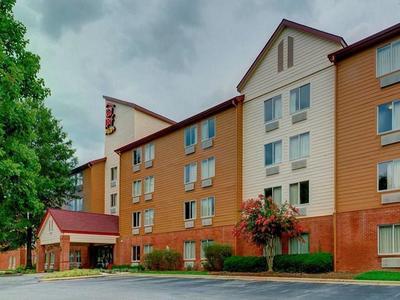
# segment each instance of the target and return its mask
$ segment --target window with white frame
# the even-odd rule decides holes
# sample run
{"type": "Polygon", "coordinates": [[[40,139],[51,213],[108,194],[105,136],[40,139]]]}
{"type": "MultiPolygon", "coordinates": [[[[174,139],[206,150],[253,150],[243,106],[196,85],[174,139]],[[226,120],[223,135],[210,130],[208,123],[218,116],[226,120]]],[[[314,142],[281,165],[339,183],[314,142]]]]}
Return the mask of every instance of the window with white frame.
{"type": "Polygon", "coordinates": [[[137,228],[141,227],[141,212],[137,211],[139,212],[133,212],[132,215],[132,228],[137,228]]]}
{"type": "Polygon", "coordinates": [[[290,112],[293,113],[306,109],[310,108],[310,84],[307,84],[300,87],[294,89],[290,91],[290,112]]]}
{"type": "Polygon", "coordinates": [[[139,245],[135,245],[133,246],[132,247],[132,262],[139,262],[140,260],[140,247],[139,245]]]}
{"type": "Polygon", "coordinates": [[[154,225],[154,209],[148,209],[144,211],[144,226],[150,226],[154,225]]]}
{"type": "Polygon", "coordinates": [[[400,100],[396,100],[391,102],[383,104],[378,106],[378,133],[384,133],[393,131],[400,130],[400,100]]]}
{"type": "Polygon", "coordinates": [[[204,218],[213,217],[215,214],[215,198],[213,197],[208,197],[201,200],[201,217],[204,218]]]}
{"type": "Polygon", "coordinates": [[[265,159],[265,166],[271,166],[280,163],[282,160],[282,141],[280,140],[275,142],[264,145],[265,159]]]}
{"type": "Polygon", "coordinates": [[[145,244],[147,245],[144,245],[144,249],[143,249],[144,251],[145,256],[147,254],[149,254],[153,252],[153,245],[149,244],[145,244]]]}
{"type": "Polygon", "coordinates": [[[200,258],[202,259],[206,259],[205,252],[206,247],[207,247],[213,244],[214,242],[215,241],[209,239],[207,240],[203,240],[201,241],[200,258]]]}
{"type": "Polygon", "coordinates": [[[290,184],[289,188],[289,192],[290,204],[295,205],[309,204],[309,181],[304,181],[302,182],[290,184]]]}
{"type": "Polygon", "coordinates": [[[111,170],[111,181],[112,183],[117,181],[117,167],[112,167],[111,170]]]}
{"type": "Polygon", "coordinates": [[[274,187],[267,188],[263,191],[265,192],[265,197],[267,200],[270,196],[274,202],[279,205],[283,204],[282,203],[282,188],[281,186],[278,186],[274,187]]]}
{"type": "Polygon", "coordinates": [[[116,207],[117,201],[117,195],[118,194],[114,193],[110,195],[110,207],[116,207]]]}
{"type": "Polygon", "coordinates": [[[184,216],[185,220],[192,220],[196,218],[196,201],[194,200],[190,201],[188,201],[184,203],[184,216]]]}
{"type": "Polygon", "coordinates": [[[378,164],[378,190],[381,191],[391,190],[396,189],[400,189],[400,159],[395,160],[383,162],[378,164]]]}
{"type": "Polygon", "coordinates": [[[48,228],[49,232],[53,232],[54,228],[54,223],[53,219],[49,219],[48,224],[48,228]]]}
{"type": "Polygon", "coordinates": [[[155,148],[154,143],[150,143],[145,145],[145,162],[146,162],[154,160],[155,154],[155,148]]]}
{"type": "Polygon", "coordinates": [[[281,118],[282,114],[282,106],[281,95],[279,95],[264,101],[264,119],[265,123],[267,123],[281,118]]]}
{"type": "Polygon", "coordinates": [[[184,244],[184,260],[195,260],[195,241],[185,241],[184,244]]]}
{"type": "Polygon", "coordinates": [[[290,238],[289,241],[289,254],[305,254],[309,253],[309,235],[308,233],[304,233],[302,234],[301,235],[301,239],[295,238],[290,238]]]}
{"type": "Polygon", "coordinates": [[[75,177],[75,182],[76,186],[82,186],[83,184],[83,176],[82,172],[80,172],[76,174],[75,177]]]}
{"type": "Polygon", "coordinates": [[[197,144],[197,125],[193,125],[184,129],[184,143],[185,147],[189,147],[193,145],[197,144]]]}
{"type": "Polygon", "coordinates": [[[400,252],[400,224],[392,224],[388,225],[382,225],[378,226],[378,248],[379,254],[399,254],[400,252]]]}
{"type": "Polygon", "coordinates": [[[136,180],[133,182],[132,189],[132,196],[134,197],[138,197],[142,195],[142,181],[140,180],[136,180]]]}
{"type": "Polygon", "coordinates": [[[187,184],[196,182],[197,178],[197,163],[192,163],[184,166],[184,183],[187,184]]]}
{"type": "Polygon", "coordinates": [[[202,180],[214,177],[215,175],[215,158],[213,157],[212,157],[202,160],[201,169],[201,178],[202,180]]]}
{"type": "Polygon", "coordinates": [[[154,176],[147,176],[144,181],[144,193],[146,194],[153,193],[154,191],[154,176]]]}
{"type": "Polygon", "coordinates": [[[377,77],[379,77],[395,71],[400,70],[400,40],[393,42],[377,49],[377,57],[376,61],[377,65],[377,77]]]}
{"type": "Polygon", "coordinates": [[[202,122],[202,141],[205,141],[211,139],[215,137],[216,130],[215,129],[215,118],[211,118],[202,122]]]}
{"type": "Polygon", "coordinates": [[[141,148],[137,148],[133,150],[133,158],[132,156],[133,165],[139,165],[141,163],[142,155],[142,150],[141,148]]]}
{"type": "Polygon", "coordinates": [[[306,133],[305,133],[290,137],[289,154],[289,155],[290,160],[295,160],[305,158],[309,156],[309,144],[310,140],[309,136],[309,132],[308,132],[306,133]]]}
{"type": "Polygon", "coordinates": [[[83,198],[76,198],[78,199],[73,199],[69,201],[68,202],[69,210],[74,211],[82,211],[83,209],[83,198]]]}

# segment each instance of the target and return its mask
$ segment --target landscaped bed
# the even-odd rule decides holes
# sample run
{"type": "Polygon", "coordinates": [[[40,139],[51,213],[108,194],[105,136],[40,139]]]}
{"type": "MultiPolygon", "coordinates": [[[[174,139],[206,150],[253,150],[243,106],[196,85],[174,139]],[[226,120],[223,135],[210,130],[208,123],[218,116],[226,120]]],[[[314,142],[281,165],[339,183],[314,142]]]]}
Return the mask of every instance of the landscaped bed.
{"type": "Polygon", "coordinates": [[[80,277],[97,276],[102,274],[100,270],[98,269],[72,269],[74,270],[62,271],[61,271],[49,273],[43,276],[44,279],[65,278],[72,277],[80,277]]]}
{"type": "Polygon", "coordinates": [[[361,280],[373,280],[392,281],[400,281],[400,272],[396,271],[367,271],[369,272],[362,273],[355,276],[354,275],[354,279],[361,280]]]}
{"type": "Polygon", "coordinates": [[[334,272],[314,274],[306,273],[297,273],[275,272],[254,272],[256,273],[248,272],[209,272],[209,275],[213,275],[234,276],[243,276],[266,277],[281,277],[300,278],[304,278],[327,279],[353,279],[355,274],[349,273],[344,273],[334,272]]]}

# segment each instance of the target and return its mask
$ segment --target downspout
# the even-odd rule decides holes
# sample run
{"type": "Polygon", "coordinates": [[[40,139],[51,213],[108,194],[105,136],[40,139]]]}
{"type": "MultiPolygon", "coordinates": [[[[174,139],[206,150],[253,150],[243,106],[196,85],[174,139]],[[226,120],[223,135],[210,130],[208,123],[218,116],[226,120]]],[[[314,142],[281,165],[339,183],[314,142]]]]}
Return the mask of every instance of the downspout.
{"type": "Polygon", "coordinates": [[[337,113],[338,81],[338,67],[335,61],[333,61],[335,70],[334,93],[334,184],[333,182],[334,190],[334,203],[333,222],[334,254],[333,252],[334,264],[334,271],[337,272],[337,193],[338,195],[337,188],[337,113]]]}

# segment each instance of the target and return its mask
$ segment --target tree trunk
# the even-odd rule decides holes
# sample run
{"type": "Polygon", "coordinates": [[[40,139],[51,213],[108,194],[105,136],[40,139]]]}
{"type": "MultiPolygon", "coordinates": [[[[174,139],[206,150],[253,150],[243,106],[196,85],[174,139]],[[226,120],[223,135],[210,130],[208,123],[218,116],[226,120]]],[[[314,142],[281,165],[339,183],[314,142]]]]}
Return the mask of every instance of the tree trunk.
{"type": "Polygon", "coordinates": [[[26,250],[27,254],[26,259],[26,269],[31,269],[33,268],[32,261],[32,246],[33,232],[32,227],[28,227],[27,231],[26,250]]]}
{"type": "Polygon", "coordinates": [[[268,242],[267,247],[267,258],[268,272],[273,272],[273,265],[274,255],[273,251],[274,247],[274,240],[272,240],[268,242]]]}

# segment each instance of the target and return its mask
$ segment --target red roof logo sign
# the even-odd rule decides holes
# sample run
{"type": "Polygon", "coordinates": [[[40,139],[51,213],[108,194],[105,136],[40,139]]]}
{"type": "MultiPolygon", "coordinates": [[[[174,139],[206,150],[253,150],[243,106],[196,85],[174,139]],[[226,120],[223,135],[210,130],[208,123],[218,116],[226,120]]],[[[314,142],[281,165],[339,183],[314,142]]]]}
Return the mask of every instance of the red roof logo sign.
{"type": "Polygon", "coordinates": [[[105,120],[105,134],[108,135],[109,135],[115,132],[116,128],[114,124],[115,120],[115,114],[114,109],[115,111],[115,105],[110,103],[107,103],[105,113],[106,111],[105,120]]]}

